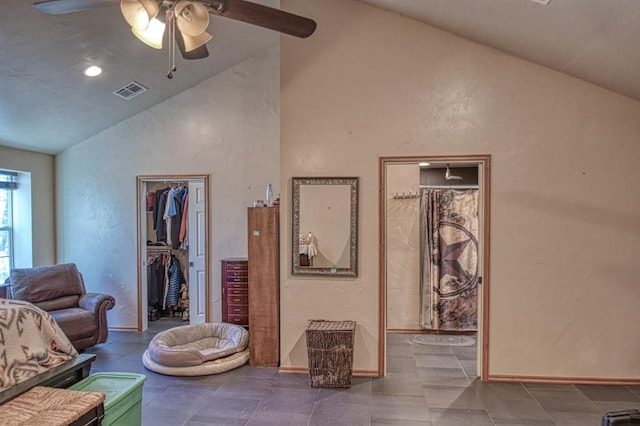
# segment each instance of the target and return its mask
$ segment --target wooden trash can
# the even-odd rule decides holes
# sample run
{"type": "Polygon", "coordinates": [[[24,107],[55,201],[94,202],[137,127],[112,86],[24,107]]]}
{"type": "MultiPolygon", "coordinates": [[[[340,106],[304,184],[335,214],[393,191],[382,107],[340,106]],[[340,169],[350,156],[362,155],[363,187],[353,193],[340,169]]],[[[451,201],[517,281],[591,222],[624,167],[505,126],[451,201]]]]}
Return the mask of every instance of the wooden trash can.
{"type": "Polygon", "coordinates": [[[312,320],[306,330],[309,370],[309,381],[311,387],[323,387],[327,388],[350,387],[352,378],[354,337],[356,325],[355,321],[334,321],[312,320]]]}

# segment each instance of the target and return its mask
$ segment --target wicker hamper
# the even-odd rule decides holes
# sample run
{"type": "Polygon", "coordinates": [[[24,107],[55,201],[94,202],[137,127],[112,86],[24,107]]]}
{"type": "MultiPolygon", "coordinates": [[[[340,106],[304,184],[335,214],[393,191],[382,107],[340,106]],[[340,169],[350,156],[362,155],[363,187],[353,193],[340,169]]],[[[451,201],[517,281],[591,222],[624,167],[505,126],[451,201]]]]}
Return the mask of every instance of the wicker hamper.
{"type": "Polygon", "coordinates": [[[356,325],[355,321],[334,321],[312,320],[306,330],[306,334],[309,368],[309,379],[311,387],[320,387],[331,388],[351,386],[353,359],[354,336],[356,325]]]}

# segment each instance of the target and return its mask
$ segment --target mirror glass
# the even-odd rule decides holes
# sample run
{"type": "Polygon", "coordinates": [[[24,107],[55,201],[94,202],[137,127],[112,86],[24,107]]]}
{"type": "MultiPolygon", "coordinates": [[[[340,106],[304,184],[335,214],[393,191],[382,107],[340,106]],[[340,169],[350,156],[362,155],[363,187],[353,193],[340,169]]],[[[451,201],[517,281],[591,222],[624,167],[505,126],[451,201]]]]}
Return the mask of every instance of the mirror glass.
{"type": "Polygon", "coordinates": [[[357,225],[358,177],[345,177],[299,178],[295,177],[291,180],[293,184],[292,217],[292,275],[303,275],[357,276],[357,225]]]}

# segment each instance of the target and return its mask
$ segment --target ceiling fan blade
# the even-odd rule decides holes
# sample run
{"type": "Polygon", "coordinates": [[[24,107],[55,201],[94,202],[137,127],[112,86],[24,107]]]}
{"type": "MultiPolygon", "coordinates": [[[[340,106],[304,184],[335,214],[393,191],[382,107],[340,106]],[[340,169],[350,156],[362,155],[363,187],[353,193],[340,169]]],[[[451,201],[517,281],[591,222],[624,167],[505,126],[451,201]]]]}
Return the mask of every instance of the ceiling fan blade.
{"type": "Polygon", "coordinates": [[[55,15],[71,13],[101,7],[118,5],[120,0],[46,0],[35,2],[31,5],[44,13],[55,15]]]}
{"type": "Polygon", "coordinates": [[[222,0],[224,6],[221,11],[211,7],[208,8],[211,13],[280,32],[286,34],[302,38],[308,37],[316,30],[316,22],[311,19],[248,1],[242,0],[222,0]]]}
{"type": "Polygon", "coordinates": [[[183,58],[188,60],[192,60],[203,59],[209,56],[209,53],[205,43],[203,45],[190,51],[186,51],[185,42],[183,37],[180,31],[175,31],[175,40],[178,47],[183,58]]]}

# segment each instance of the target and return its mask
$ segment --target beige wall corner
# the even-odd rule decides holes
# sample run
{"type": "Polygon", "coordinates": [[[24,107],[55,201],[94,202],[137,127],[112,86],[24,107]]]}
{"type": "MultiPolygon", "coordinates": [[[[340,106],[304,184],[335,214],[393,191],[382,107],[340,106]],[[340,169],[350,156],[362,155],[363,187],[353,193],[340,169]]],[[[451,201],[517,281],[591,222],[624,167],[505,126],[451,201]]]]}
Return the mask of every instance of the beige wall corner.
{"type": "MultiPolygon", "coordinates": [[[[32,227],[31,232],[32,266],[43,266],[55,264],[56,260],[55,244],[56,240],[55,221],[55,183],[54,156],[0,146],[0,168],[5,169],[31,173],[31,197],[32,227]]],[[[29,266],[26,261],[22,266],[29,266]]]]}

